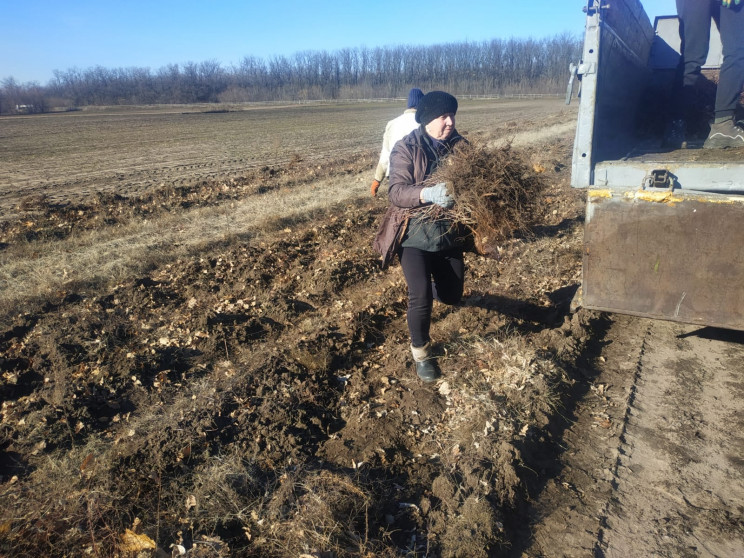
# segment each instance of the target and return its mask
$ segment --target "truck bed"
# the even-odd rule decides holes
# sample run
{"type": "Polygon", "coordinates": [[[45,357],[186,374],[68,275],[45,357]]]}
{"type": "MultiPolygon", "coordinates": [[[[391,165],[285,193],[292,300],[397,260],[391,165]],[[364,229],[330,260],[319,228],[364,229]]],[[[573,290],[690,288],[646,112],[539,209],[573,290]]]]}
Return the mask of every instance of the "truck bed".
{"type": "Polygon", "coordinates": [[[664,37],[652,26],[639,0],[588,0],[583,58],[575,68],[581,79],[581,96],[572,164],[572,187],[588,188],[585,224],[582,288],[584,306],[593,309],[696,324],[744,330],[744,199],[744,149],[702,149],[711,102],[701,103],[698,117],[688,122],[688,149],[663,149],[662,135],[671,118],[669,107],[673,105],[675,67],[679,59],[678,19],[665,17],[663,27],[672,37],[664,37]]]}
{"type": "Polygon", "coordinates": [[[726,149],[703,149],[702,145],[685,149],[667,150],[661,149],[657,142],[638,143],[624,158],[596,162],[594,169],[594,186],[601,188],[622,188],[626,189],[645,188],[652,186],[651,181],[662,174],[671,177],[672,181],[663,183],[657,186],[684,190],[739,194],[744,193],[744,148],[726,149]]]}
{"type": "Polygon", "coordinates": [[[744,162],[744,148],[718,149],[702,149],[702,141],[694,142],[690,141],[687,149],[666,150],[655,144],[640,144],[630,151],[623,160],[633,162],[649,162],[692,163],[697,162],[709,164],[717,163],[721,165],[744,162]]]}

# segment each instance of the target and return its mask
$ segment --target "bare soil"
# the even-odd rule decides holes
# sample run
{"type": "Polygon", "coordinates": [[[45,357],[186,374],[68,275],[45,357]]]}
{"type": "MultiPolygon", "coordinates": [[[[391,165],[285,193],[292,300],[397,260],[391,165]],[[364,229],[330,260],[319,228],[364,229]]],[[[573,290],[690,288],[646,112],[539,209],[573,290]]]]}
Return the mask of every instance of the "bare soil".
{"type": "MultiPolygon", "coordinates": [[[[372,153],[377,157],[381,143],[380,124],[399,115],[401,111],[401,102],[291,105],[236,105],[218,111],[211,106],[144,107],[133,109],[91,107],[79,112],[24,116],[3,117],[0,135],[0,220],[10,219],[21,201],[37,195],[52,204],[81,203],[101,195],[140,196],[166,189],[191,188],[196,181],[242,179],[255,173],[278,172],[302,161],[309,172],[351,157],[372,153]]],[[[486,139],[510,138],[555,124],[570,125],[576,106],[566,107],[559,98],[531,100],[507,99],[461,100],[457,126],[468,134],[486,139]]]]}
{"type": "MultiPolygon", "coordinates": [[[[182,250],[174,242],[171,255],[113,278],[60,279],[32,298],[20,293],[0,320],[0,554],[8,556],[542,556],[734,556],[741,552],[744,479],[740,414],[742,338],[737,334],[606,315],[569,307],[580,280],[584,195],[570,187],[571,114],[555,101],[521,101],[510,104],[466,103],[457,128],[490,141],[513,140],[516,155],[541,168],[549,186],[542,223],[531,234],[503,243],[498,260],[467,254],[466,300],[458,307],[435,306],[433,331],[445,377],[432,387],[419,382],[412,370],[405,317],[406,291],[399,265],[381,271],[370,244],[387,200],[366,196],[384,115],[365,106],[341,112],[317,108],[336,143],[327,152],[284,146],[266,163],[231,153],[235,166],[203,147],[209,165],[200,171],[198,154],[165,153],[158,164],[151,149],[84,171],[52,175],[54,156],[31,172],[22,164],[2,177],[2,266],[51,255],[34,253],[34,246],[62,247],[84,235],[109,235],[156,220],[164,237],[207,209],[250,212],[261,205],[279,208],[251,222],[208,221],[218,233],[182,250]],[[366,114],[362,141],[338,123],[357,113],[366,114]],[[522,142],[516,136],[530,127],[542,131],[522,142]],[[332,195],[321,204],[312,203],[324,189],[332,195]],[[115,167],[124,169],[119,189],[115,167]],[[292,199],[291,211],[278,201],[292,199]]],[[[35,274],[20,269],[9,281],[34,281],[35,274]]],[[[138,151],[138,141],[131,140],[125,152],[138,151]]]]}
{"type": "Polygon", "coordinates": [[[532,503],[533,523],[517,555],[536,557],[576,557],[587,556],[734,557],[744,555],[744,480],[741,399],[744,384],[741,373],[744,362],[744,333],[624,316],[608,316],[600,355],[585,372],[593,378],[588,391],[577,399],[571,422],[562,436],[563,447],[556,463],[546,469],[536,500],[532,503]]]}

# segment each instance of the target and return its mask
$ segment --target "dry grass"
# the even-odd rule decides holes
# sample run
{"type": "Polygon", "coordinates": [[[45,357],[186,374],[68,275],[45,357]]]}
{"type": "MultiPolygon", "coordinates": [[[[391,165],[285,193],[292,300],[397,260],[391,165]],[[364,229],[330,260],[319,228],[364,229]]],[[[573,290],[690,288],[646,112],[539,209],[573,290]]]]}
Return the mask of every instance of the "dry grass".
{"type": "MultiPolygon", "coordinates": [[[[468,355],[476,360],[481,366],[478,372],[479,381],[471,386],[476,393],[489,392],[501,394],[524,390],[527,385],[548,382],[543,400],[552,406],[556,404],[558,398],[550,387],[550,382],[559,381],[561,372],[554,361],[546,356],[540,356],[534,346],[526,342],[525,337],[515,334],[502,339],[494,338],[489,339],[474,338],[464,342],[464,348],[468,355]]],[[[521,417],[521,422],[529,423],[529,411],[525,409],[513,409],[524,413],[521,417]]]]}
{"type": "Polygon", "coordinates": [[[268,503],[269,517],[273,518],[273,523],[257,546],[274,555],[291,556],[330,554],[334,555],[377,556],[370,551],[373,547],[365,533],[369,518],[370,507],[374,505],[373,495],[364,490],[361,484],[337,472],[300,470],[280,479],[283,487],[275,491],[273,499],[268,503]]]}
{"type": "Polygon", "coordinates": [[[37,299],[65,289],[67,285],[81,284],[90,285],[110,284],[143,272],[151,267],[198,251],[209,245],[236,237],[253,237],[276,232],[277,228],[291,226],[294,221],[303,221],[316,212],[359,198],[367,191],[366,184],[357,179],[343,175],[300,187],[279,189],[233,202],[205,208],[201,207],[176,213],[167,213],[155,219],[135,218],[124,226],[83,231],[61,241],[41,241],[17,244],[0,253],[0,308],[11,308],[31,299],[37,299]]]}
{"type": "Polygon", "coordinates": [[[549,355],[540,355],[537,349],[523,336],[515,333],[489,338],[475,336],[461,339],[451,347],[451,360],[461,358],[472,365],[448,382],[447,389],[455,390],[462,404],[459,414],[453,417],[450,426],[453,431],[468,430],[465,438],[487,439],[491,433],[500,429],[517,433],[534,424],[537,411],[532,400],[536,392],[540,394],[536,401],[543,407],[542,412],[555,409],[559,405],[560,397],[558,386],[564,381],[565,373],[549,355]]]}

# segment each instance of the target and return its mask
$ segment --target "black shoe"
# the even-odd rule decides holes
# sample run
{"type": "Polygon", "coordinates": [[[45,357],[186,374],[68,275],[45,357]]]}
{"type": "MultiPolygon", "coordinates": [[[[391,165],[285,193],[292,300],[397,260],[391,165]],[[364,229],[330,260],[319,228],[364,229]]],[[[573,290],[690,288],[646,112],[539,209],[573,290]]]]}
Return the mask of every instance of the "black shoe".
{"type": "Polygon", "coordinates": [[[717,148],[740,147],[744,147],[744,130],[736,124],[732,118],[719,123],[712,123],[710,133],[703,146],[705,148],[717,148]]]}
{"type": "Polygon", "coordinates": [[[435,359],[429,359],[414,362],[416,373],[421,380],[426,383],[434,382],[441,376],[441,372],[437,364],[435,359]]]}
{"type": "Polygon", "coordinates": [[[669,123],[665,131],[662,145],[669,148],[680,149],[687,147],[687,140],[686,136],[687,132],[686,127],[686,122],[681,119],[676,119],[669,123]]]}

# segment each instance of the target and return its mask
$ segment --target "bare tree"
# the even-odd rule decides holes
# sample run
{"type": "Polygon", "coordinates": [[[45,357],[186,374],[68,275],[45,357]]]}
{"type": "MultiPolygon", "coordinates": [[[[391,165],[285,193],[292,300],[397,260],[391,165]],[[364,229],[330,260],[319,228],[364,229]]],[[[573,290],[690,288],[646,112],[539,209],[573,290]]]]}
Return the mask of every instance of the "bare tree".
{"type": "Polygon", "coordinates": [[[54,77],[45,88],[35,84],[18,84],[12,77],[4,79],[0,93],[0,112],[7,113],[15,110],[17,105],[46,111],[52,100],[69,105],[162,103],[229,102],[380,97],[403,97],[412,86],[427,90],[446,89],[456,94],[503,94],[518,92],[561,93],[565,86],[569,63],[578,59],[581,49],[579,38],[564,34],[550,38],[536,39],[531,38],[438,44],[429,46],[409,46],[344,48],[336,52],[318,51],[301,51],[290,57],[274,56],[267,61],[251,56],[245,56],[237,67],[225,68],[216,60],[167,65],[153,74],[149,68],[128,68],[108,69],[98,66],[86,70],[72,69],[54,72],[54,77]]]}

